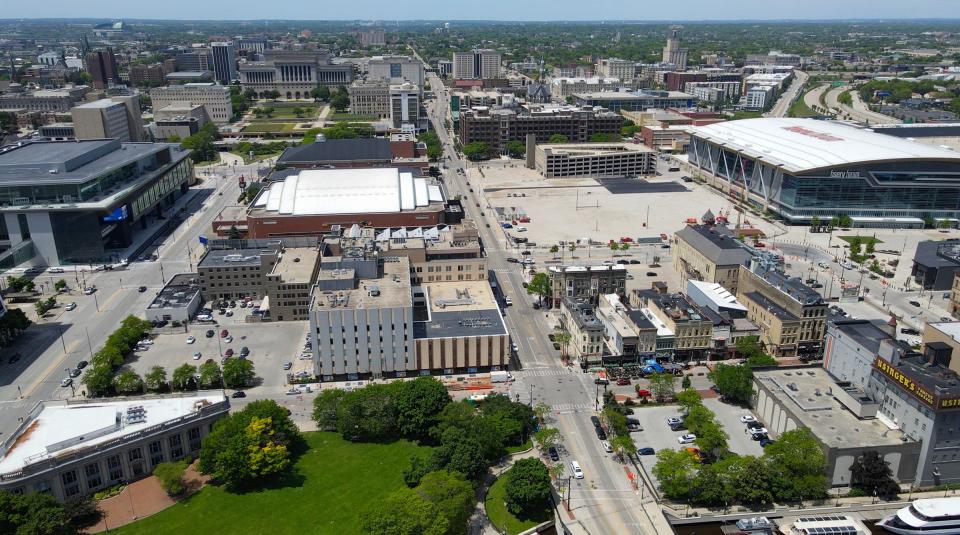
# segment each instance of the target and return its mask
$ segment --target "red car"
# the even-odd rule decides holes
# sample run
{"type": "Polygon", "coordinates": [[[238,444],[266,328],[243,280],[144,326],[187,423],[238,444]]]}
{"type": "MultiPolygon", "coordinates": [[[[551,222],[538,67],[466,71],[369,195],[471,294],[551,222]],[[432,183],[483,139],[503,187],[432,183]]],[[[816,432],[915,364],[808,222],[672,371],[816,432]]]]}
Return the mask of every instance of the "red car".
{"type": "Polygon", "coordinates": [[[621,378],[617,380],[617,385],[618,385],[622,386],[631,384],[631,380],[628,378],[621,378]]]}
{"type": "Polygon", "coordinates": [[[228,348],[224,353],[225,357],[229,357],[228,358],[233,356],[234,352],[232,348],[228,348]]]}
{"type": "Polygon", "coordinates": [[[220,334],[221,338],[226,338],[229,334],[228,330],[224,329],[223,329],[220,334]]]}
{"type": "Polygon", "coordinates": [[[630,243],[634,241],[633,238],[629,237],[621,237],[620,240],[621,243],[630,243]]]}
{"type": "Polygon", "coordinates": [[[637,396],[641,398],[649,397],[653,396],[649,390],[643,389],[639,389],[641,390],[637,390],[637,396]]]}

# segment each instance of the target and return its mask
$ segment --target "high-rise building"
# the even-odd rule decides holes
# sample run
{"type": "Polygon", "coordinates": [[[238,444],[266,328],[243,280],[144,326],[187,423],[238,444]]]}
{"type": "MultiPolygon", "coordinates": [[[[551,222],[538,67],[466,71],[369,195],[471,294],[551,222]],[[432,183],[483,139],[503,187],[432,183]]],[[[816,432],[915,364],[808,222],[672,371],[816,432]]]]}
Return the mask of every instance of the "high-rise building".
{"type": "Polygon", "coordinates": [[[104,89],[118,80],[118,72],[116,59],[111,47],[90,52],[86,57],[87,69],[92,78],[93,88],[100,89],[104,89]]]}
{"type": "Polygon", "coordinates": [[[142,140],[143,126],[139,106],[139,95],[115,96],[80,105],[72,108],[71,113],[73,120],[76,140],[90,139],[117,139],[123,142],[138,142],[142,140]]]}
{"type": "Polygon", "coordinates": [[[237,72],[234,42],[219,42],[211,44],[213,60],[213,68],[215,79],[225,85],[230,83],[237,78],[237,72]]]}
{"type": "Polygon", "coordinates": [[[209,48],[202,48],[193,50],[179,54],[174,58],[177,71],[189,71],[191,72],[212,70],[213,64],[212,53],[209,48]]]}
{"type": "Polygon", "coordinates": [[[596,64],[596,73],[598,77],[605,78],[615,78],[625,82],[630,82],[635,77],[636,71],[636,62],[617,58],[607,58],[599,60],[596,64]]]}
{"type": "Polygon", "coordinates": [[[468,52],[453,52],[453,74],[455,79],[494,79],[500,77],[501,61],[501,55],[494,50],[486,49],[479,49],[468,52]]]}
{"type": "Polygon", "coordinates": [[[570,143],[587,142],[594,134],[619,134],[624,120],[620,115],[604,109],[592,109],[529,104],[515,109],[494,109],[474,108],[460,111],[459,137],[463,146],[475,141],[486,142],[499,153],[506,152],[506,143],[511,140],[524,141],[528,134],[535,134],[537,143],[546,143],[553,134],[565,135],[570,143]]]}
{"type": "Polygon", "coordinates": [[[413,84],[406,82],[402,84],[390,86],[391,120],[394,128],[399,128],[404,125],[412,125],[419,130],[421,121],[419,113],[420,107],[420,87],[413,84]]]}
{"type": "Polygon", "coordinates": [[[686,69],[688,58],[688,49],[680,47],[681,43],[682,27],[678,26],[674,26],[669,29],[666,45],[663,49],[662,60],[665,63],[670,63],[674,65],[679,69],[686,69]]]}
{"type": "Polygon", "coordinates": [[[375,56],[369,59],[367,66],[368,79],[373,79],[397,82],[402,81],[407,81],[418,86],[423,86],[424,72],[423,64],[417,59],[407,56],[375,56]]]}
{"type": "Polygon", "coordinates": [[[150,94],[154,110],[158,110],[175,103],[182,103],[186,102],[203,105],[211,121],[217,124],[224,124],[230,121],[233,114],[232,104],[228,87],[209,83],[188,83],[181,85],[175,85],[151,89],[150,94]]]}
{"type": "Polygon", "coordinates": [[[359,32],[359,38],[361,46],[367,47],[372,46],[386,46],[386,34],[384,28],[375,28],[368,30],[359,32]]]}

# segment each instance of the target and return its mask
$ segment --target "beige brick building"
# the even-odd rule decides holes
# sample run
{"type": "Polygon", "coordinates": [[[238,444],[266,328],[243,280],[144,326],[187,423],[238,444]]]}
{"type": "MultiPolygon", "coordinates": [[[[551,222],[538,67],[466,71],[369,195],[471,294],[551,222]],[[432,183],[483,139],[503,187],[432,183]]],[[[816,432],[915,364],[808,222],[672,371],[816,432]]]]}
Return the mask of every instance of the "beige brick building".
{"type": "Polygon", "coordinates": [[[747,264],[752,255],[727,229],[704,225],[686,226],[675,234],[672,251],[673,265],[679,272],[684,284],[686,280],[695,280],[720,284],[732,293],[737,295],[740,267],[747,264]]]}

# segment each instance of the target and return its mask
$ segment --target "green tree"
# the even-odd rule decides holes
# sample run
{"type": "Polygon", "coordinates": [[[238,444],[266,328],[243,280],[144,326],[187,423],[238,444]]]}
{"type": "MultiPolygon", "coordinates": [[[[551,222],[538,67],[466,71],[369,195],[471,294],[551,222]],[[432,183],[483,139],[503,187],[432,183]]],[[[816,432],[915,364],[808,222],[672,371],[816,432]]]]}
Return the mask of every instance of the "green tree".
{"type": "Polygon", "coordinates": [[[770,355],[765,353],[760,353],[760,354],[749,357],[745,364],[750,368],[774,366],[778,366],[778,361],[770,355]]]}
{"type": "Polygon", "coordinates": [[[697,436],[696,442],[702,451],[714,458],[720,458],[724,456],[728,449],[728,436],[719,423],[714,418],[699,427],[695,433],[697,436]]]}
{"type": "Polygon", "coordinates": [[[236,240],[241,238],[242,234],[238,228],[234,225],[231,225],[228,231],[227,235],[228,239],[236,240]]]}
{"type": "Polygon", "coordinates": [[[412,489],[398,489],[360,514],[360,528],[362,533],[373,535],[445,535],[449,528],[449,520],[443,515],[438,507],[412,489]]]}
{"type": "Polygon", "coordinates": [[[431,377],[420,377],[411,381],[400,382],[394,400],[399,430],[404,436],[414,440],[424,440],[428,438],[430,428],[436,424],[437,418],[445,406],[450,403],[451,399],[446,389],[441,382],[431,377]]]}
{"type": "Polygon", "coordinates": [[[330,97],[330,105],[333,110],[339,113],[345,112],[350,105],[350,100],[346,90],[339,90],[330,97]]]}
{"type": "Polygon", "coordinates": [[[545,453],[549,448],[557,446],[561,442],[562,438],[561,434],[558,429],[549,427],[541,427],[533,436],[533,441],[538,450],[545,453]]]}
{"type": "Polygon", "coordinates": [[[810,224],[811,230],[815,231],[819,231],[822,225],[822,223],[819,217],[817,216],[812,216],[810,224]]]}
{"type": "Polygon", "coordinates": [[[549,251],[554,254],[556,254],[558,251],[559,253],[559,247],[556,245],[552,245],[549,251]]]}
{"type": "Polygon", "coordinates": [[[567,356],[568,352],[569,345],[572,340],[572,335],[566,330],[560,331],[554,333],[555,341],[561,346],[561,356],[567,356]]]}
{"type": "Polygon", "coordinates": [[[505,498],[507,509],[518,518],[528,518],[542,512],[548,507],[551,490],[551,480],[549,472],[546,466],[541,460],[534,458],[518,459],[506,473],[505,498]]]}
{"type": "Polygon", "coordinates": [[[510,157],[517,158],[522,157],[526,151],[525,146],[523,142],[518,140],[511,140],[506,143],[505,147],[507,153],[510,157]]]}
{"type": "Polygon", "coordinates": [[[326,101],[330,99],[331,95],[329,88],[326,86],[319,86],[311,89],[311,97],[317,100],[322,101],[326,101]]]}
{"type": "Polygon", "coordinates": [[[721,394],[732,401],[738,403],[748,403],[752,398],[753,393],[752,384],[753,375],[749,366],[721,364],[717,365],[715,369],[707,375],[716,385],[721,394]]]}
{"type": "Polygon", "coordinates": [[[489,159],[491,156],[491,150],[488,143],[476,141],[467,144],[463,147],[462,151],[465,157],[466,157],[471,161],[476,161],[489,159]]]}
{"type": "Polygon", "coordinates": [[[222,386],[222,373],[219,365],[213,359],[209,359],[200,365],[198,369],[200,377],[199,380],[199,384],[201,388],[210,388],[222,386]]]}
{"type": "Polygon", "coordinates": [[[649,384],[651,393],[658,402],[663,402],[674,397],[676,389],[676,379],[674,375],[669,373],[654,373],[649,378],[649,384]]]}
{"type": "Polygon", "coordinates": [[[144,377],[144,383],[147,390],[153,392],[164,392],[167,388],[167,372],[162,366],[153,366],[150,370],[144,377]]]}
{"type": "Polygon", "coordinates": [[[528,284],[526,289],[528,294],[538,296],[538,300],[541,305],[543,304],[543,299],[551,295],[551,288],[549,276],[543,272],[536,273],[528,284]]]}
{"type": "Polygon", "coordinates": [[[465,533],[467,529],[467,523],[474,509],[476,498],[473,485],[457,472],[435,471],[425,474],[420,480],[420,484],[413,490],[424,499],[436,506],[440,515],[446,518],[448,527],[446,531],[447,535],[456,535],[465,533]]]}
{"type": "Polygon", "coordinates": [[[113,380],[114,386],[118,393],[126,395],[138,394],[142,393],[144,384],[142,379],[138,374],[131,370],[126,370],[115,376],[113,380]]]}
{"type": "Polygon", "coordinates": [[[86,386],[89,397],[101,397],[109,395],[112,391],[113,385],[113,369],[108,365],[94,363],[90,368],[86,370],[81,381],[86,386]]]}
{"type": "Polygon", "coordinates": [[[336,430],[338,423],[338,406],[341,400],[345,397],[346,393],[344,390],[334,388],[332,389],[324,389],[314,398],[313,405],[312,419],[316,422],[319,430],[328,431],[336,430]]]}
{"type": "Polygon", "coordinates": [[[34,303],[35,310],[39,318],[43,318],[50,309],[49,303],[45,300],[41,300],[34,303]]]}
{"type": "Polygon", "coordinates": [[[692,486],[697,470],[697,464],[694,458],[686,451],[667,449],[662,449],[657,454],[657,461],[653,469],[653,473],[660,483],[660,487],[665,496],[673,500],[683,500],[690,497],[692,486]]]}
{"type": "Polygon", "coordinates": [[[487,452],[496,449],[502,452],[503,448],[502,438],[498,437],[495,428],[490,429],[493,433],[486,435],[479,435],[460,428],[450,427],[442,434],[440,447],[435,448],[431,462],[433,466],[442,467],[462,473],[471,480],[475,480],[487,471],[488,458],[493,455],[487,452]],[[481,439],[495,442],[485,444],[481,439]]]}
{"type": "Polygon", "coordinates": [[[6,491],[0,491],[0,533],[16,535],[59,535],[76,533],[74,527],[70,525],[63,505],[50,493],[38,493],[16,494],[6,491]]]}
{"type": "Polygon", "coordinates": [[[301,444],[302,439],[295,425],[289,417],[285,409],[272,400],[259,400],[251,403],[241,410],[233,413],[215,423],[213,429],[202,441],[200,455],[200,470],[232,488],[249,485],[288,470],[291,464],[290,450],[301,444]]]}
{"type": "Polygon", "coordinates": [[[171,496],[179,496],[187,489],[184,480],[184,476],[187,466],[187,460],[176,461],[163,463],[158,465],[154,468],[153,475],[158,478],[164,491],[171,496]]]}
{"type": "Polygon", "coordinates": [[[566,135],[560,134],[554,134],[549,137],[548,142],[552,144],[559,144],[568,143],[569,139],[566,135]]]}
{"type": "Polygon", "coordinates": [[[870,450],[857,457],[851,467],[851,486],[859,489],[868,495],[874,495],[884,498],[891,498],[897,496],[900,491],[899,485],[893,477],[891,467],[876,450],[870,450]]]}
{"type": "Polygon", "coordinates": [[[222,377],[224,387],[234,389],[241,388],[250,384],[255,377],[254,364],[248,359],[242,359],[230,358],[223,364],[222,377]]]}
{"type": "Polygon", "coordinates": [[[196,379],[197,367],[190,364],[183,364],[175,369],[172,376],[172,382],[174,389],[182,391],[197,387],[196,379]]]}
{"type": "Polygon", "coordinates": [[[777,500],[788,501],[818,498],[824,495],[828,486],[828,480],[824,474],[826,469],[826,459],[818,441],[807,428],[798,428],[781,434],[778,440],[765,448],[764,458],[770,468],[774,495],[777,500]]]}
{"type": "Polygon", "coordinates": [[[68,288],[67,283],[64,279],[60,279],[55,283],[54,288],[57,292],[61,292],[64,290],[68,288]]]}
{"type": "Polygon", "coordinates": [[[702,405],[700,393],[690,387],[685,388],[675,396],[677,401],[682,407],[688,411],[697,406],[702,405]]]}
{"type": "Polygon", "coordinates": [[[689,375],[684,375],[684,376],[681,382],[681,388],[685,390],[691,388],[692,381],[689,375]]]}
{"type": "Polygon", "coordinates": [[[340,401],[337,407],[338,419],[338,429],[345,440],[364,442],[373,442],[392,439],[397,430],[397,411],[394,402],[394,397],[398,388],[392,384],[371,384],[364,388],[347,393],[340,401]]]}

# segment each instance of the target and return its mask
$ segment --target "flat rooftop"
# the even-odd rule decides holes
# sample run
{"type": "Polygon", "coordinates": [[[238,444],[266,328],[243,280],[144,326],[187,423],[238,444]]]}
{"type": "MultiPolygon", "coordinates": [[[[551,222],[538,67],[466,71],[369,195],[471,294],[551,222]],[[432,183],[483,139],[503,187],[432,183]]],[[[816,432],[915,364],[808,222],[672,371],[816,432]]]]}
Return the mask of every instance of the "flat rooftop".
{"type": "Polygon", "coordinates": [[[591,92],[577,93],[575,97],[596,100],[615,100],[626,99],[631,100],[654,99],[675,99],[679,98],[684,99],[695,99],[695,96],[684,92],[676,91],[656,91],[652,92],[638,91],[603,91],[601,92],[591,92]]]}
{"type": "Polygon", "coordinates": [[[189,304],[200,291],[198,274],[194,273],[187,273],[174,275],[160,291],[148,307],[148,309],[167,308],[183,308],[189,305],[189,304]]]}
{"type": "Polygon", "coordinates": [[[740,241],[735,238],[729,230],[723,227],[716,227],[704,225],[688,225],[675,234],[678,239],[682,239],[712,262],[718,265],[745,265],[751,257],[751,253],[746,249],[740,241]]]}
{"type": "Polygon", "coordinates": [[[889,428],[877,419],[859,419],[831,395],[832,389],[841,389],[822,368],[801,368],[803,369],[754,371],[754,379],[766,389],[798,422],[798,427],[808,427],[818,439],[831,448],[849,448],[879,446],[892,446],[902,444],[902,433],[889,428]]]}
{"type": "MultiPolygon", "coordinates": [[[[879,325],[873,321],[864,319],[858,319],[854,320],[841,316],[836,317],[842,318],[831,322],[834,328],[855,341],[859,345],[867,350],[870,354],[874,355],[878,354],[880,346],[882,340],[888,339],[893,340],[893,338],[879,325]]],[[[906,345],[903,341],[898,344],[906,345]]]]}
{"type": "Polygon", "coordinates": [[[759,292],[754,291],[742,294],[745,298],[755,302],[760,307],[765,309],[779,319],[783,321],[795,321],[800,319],[798,317],[765,296],[759,292]]]}
{"type": "MultiPolygon", "coordinates": [[[[956,342],[960,343],[960,321],[953,321],[951,322],[938,322],[928,323],[926,327],[931,327],[939,331],[948,336],[952,337],[956,342]]],[[[960,355],[956,355],[957,358],[960,358],[960,355]]]]}
{"type": "Polygon", "coordinates": [[[561,155],[569,157],[583,157],[600,156],[627,153],[654,153],[654,150],[641,144],[633,143],[586,143],[584,144],[545,144],[536,146],[538,150],[542,150],[548,155],[561,155]]]}
{"type": "Polygon", "coordinates": [[[280,254],[271,274],[280,276],[284,284],[291,283],[312,283],[311,278],[320,255],[319,249],[315,247],[286,247],[280,254]]]}
{"type": "Polygon", "coordinates": [[[277,165],[300,163],[321,163],[331,161],[375,160],[390,162],[393,158],[389,140],[382,138],[357,138],[355,139],[329,139],[301,145],[285,149],[277,161],[277,165]]]}
{"type": "Polygon", "coordinates": [[[454,282],[428,283],[422,285],[427,302],[428,320],[413,323],[415,339],[481,336],[494,336],[507,334],[507,329],[490,285],[485,281],[458,281],[454,282]]]}
{"type": "Polygon", "coordinates": [[[929,365],[926,357],[920,353],[912,352],[901,358],[896,368],[907,376],[913,381],[922,385],[925,389],[938,398],[951,398],[960,397],[960,378],[956,372],[942,365],[929,365]]]}
{"type": "Polygon", "coordinates": [[[731,150],[762,161],[791,173],[799,173],[871,163],[923,160],[945,162],[960,165],[960,153],[900,138],[876,133],[839,122],[791,118],[758,118],[723,122],[700,127],[691,127],[691,133],[697,137],[731,150]]]}
{"type": "MultiPolygon", "coordinates": [[[[377,278],[359,279],[351,290],[321,290],[315,287],[312,308],[316,310],[323,309],[339,309],[355,310],[412,307],[412,290],[410,282],[409,261],[404,256],[393,260],[379,262],[383,273],[377,278]]],[[[321,270],[319,278],[327,277],[330,270],[321,270]]],[[[337,279],[344,279],[346,275],[342,274],[337,279]]]]}
{"type": "Polygon", "coordinates": [[[271,249],[253,248],[246,249],[226,249],[220,250],[214,249],[207,252],[198,264],[198,268],[236,267],[243,266],[261,266],[260,256],[264,254],[271,254],[275,251],[271,249]]]}
{"type": "Polygon", "coordinates": [[[106,442],[156,426],[196,412],[199,408],[224,402],[224,412],[228,407],[228,400],[223,394],[210,392],[187,397],[167,396],[151,399],[136,399],[120,401],[91,401],[79,403],[44,402],[42,410],[36,418],[26,424],[0,460],[0,474],[16,471],[30,464],[60,456],[67,457],[75,451],[106,442]]]}
{"type": "Polygon", "coordinates": [[[107,98],[99,100],[82,104],[78,104],[75,108],[88,109],[97,109],[108,108],[113,107],[119,105],[123,106],[123,103],[114,101],[107,98]]]}
{"type": "Polygon", "coordinates": [[[555,273],[619,273],[626,274],[626,267],[622,264],[616,264],[614,265],[578,266],[550,266],[548,270],[555,273]]]}
{"type": "Polygon", "coordinates": [[[913,259],[915,263],[925,267],[956,267],[960,266],[960,239],[951,239],[949,240],[931,240],[919,242],[913,259]]]}

